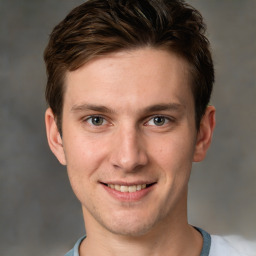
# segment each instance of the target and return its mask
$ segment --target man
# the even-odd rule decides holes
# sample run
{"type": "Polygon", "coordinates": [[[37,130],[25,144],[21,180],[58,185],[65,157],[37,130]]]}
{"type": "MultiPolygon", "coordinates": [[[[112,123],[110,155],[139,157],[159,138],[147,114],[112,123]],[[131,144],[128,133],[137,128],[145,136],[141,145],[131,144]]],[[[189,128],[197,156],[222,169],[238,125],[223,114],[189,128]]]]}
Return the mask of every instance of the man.
{"type": "Polygon", "coordinates": [[[205,27],[199,12],[182,1],[174,0],[145,0],[139,1],[91,0],[74,9],[52,32],[45,54],[48,78],[46,96],[49,106],[45,116],[48,142],[51,149],[62,165],[66,165],[71,185],[82,206],[86,230],[86,237],[81,238],[67,255],[155,255],[192,256],[247,255],[244,251],[234,248],[227,239],[210,235],[201,229],[190,226],[187,220],[187,198],[188,184],[192,163],[202,161],[210,145],[215,122],[215,108],[209,104],[214,78],[214,71],[208,41],[204,35],[205,27]]]}

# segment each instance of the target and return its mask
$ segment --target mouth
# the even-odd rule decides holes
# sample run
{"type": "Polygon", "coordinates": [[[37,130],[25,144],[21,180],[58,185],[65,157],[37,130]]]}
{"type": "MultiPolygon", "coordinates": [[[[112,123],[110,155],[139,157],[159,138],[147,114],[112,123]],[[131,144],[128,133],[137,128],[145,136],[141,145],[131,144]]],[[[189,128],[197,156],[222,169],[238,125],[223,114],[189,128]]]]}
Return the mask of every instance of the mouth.
{"type": "Polygon", "coordinates": [[[143,190],[155,184],[156,183],[146,184],[130,185],[111,184],[101,183],[104,185],[114,190],[124,193],[134,193],[134,192],[143,190]]]}

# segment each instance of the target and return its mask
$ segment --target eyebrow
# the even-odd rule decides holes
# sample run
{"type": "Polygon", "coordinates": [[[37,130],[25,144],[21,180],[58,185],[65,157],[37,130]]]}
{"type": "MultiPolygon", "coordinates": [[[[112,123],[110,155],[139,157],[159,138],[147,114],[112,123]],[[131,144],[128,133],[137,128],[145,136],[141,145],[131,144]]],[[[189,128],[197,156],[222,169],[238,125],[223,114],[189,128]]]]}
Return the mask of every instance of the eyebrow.
{"type": "Polygon", "coordinates": [[[72,112],[81,112],[90,110],[103,113],[111,113],[116,112],[110,109],[105,106],[101,105],[86,104],[82,104],[80,105],[76,105],[72,106],[71,111],[72,112]]]}
{"type": "MultiPolygon", "coordinates": [[[[147,107],[141,111],[139,112],[145,113],[145,114],[154,112],[163,111],[180,111],[185,108],[182,104],[176,103],[171,103],[167,104],[157,104],[150,106],[147,107]]],[[[89,110],[103,113],[110,114],[116,113],[116,111],[108,108],[108,107],[101,105],[88,104],[84,103],[86,104],[76,105],[72,106],[71,111],[72,112],[80,112],[87,111],[89,110]]]]}
{"type": "Polygon", "coordinates": [[[143,112],[148,113],[152,112],[165,111],[179,111],[185,108],[182,104],[176,103],[170,103],[168,104],[158,104],[147,107],[143,112]]]}

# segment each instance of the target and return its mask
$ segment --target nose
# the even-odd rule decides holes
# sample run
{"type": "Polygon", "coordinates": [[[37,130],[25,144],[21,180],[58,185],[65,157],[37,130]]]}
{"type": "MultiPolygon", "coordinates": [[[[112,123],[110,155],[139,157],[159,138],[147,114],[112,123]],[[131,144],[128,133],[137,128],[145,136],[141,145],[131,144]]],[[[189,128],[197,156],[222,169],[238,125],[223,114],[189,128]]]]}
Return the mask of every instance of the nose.
{"type": "Polygon", "coordinates": [[[148,156],[146,150],[146,145],[143,141],[142,137],[136,128],[124,129],[119,128],[118,134],[115,134],[115,138],[112,145],[112,152],[110,158],[111,164],[117,169],[127,172],[133,172],[138,170],[144,166],[148,163],[148,156]]]}

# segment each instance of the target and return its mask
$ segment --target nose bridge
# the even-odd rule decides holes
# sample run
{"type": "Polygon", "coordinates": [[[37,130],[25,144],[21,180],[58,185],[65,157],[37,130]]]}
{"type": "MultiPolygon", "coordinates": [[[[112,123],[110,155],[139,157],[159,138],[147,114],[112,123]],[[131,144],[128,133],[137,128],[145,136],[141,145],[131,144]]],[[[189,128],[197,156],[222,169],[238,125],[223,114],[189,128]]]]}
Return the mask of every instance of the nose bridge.
{"type": "Polygon", "coordinates": [[[137,129],[135,125],[128,124],[130,125],[119,126],[115,139],[115,143],[113,143],[113,149],[111,159],[113,165],[125,171],[132,171],[136,170],[140,166],[144,166],[147,162],[147,156],[146,151],[144,148],[143,141],[139,129],[137,129]]]}

